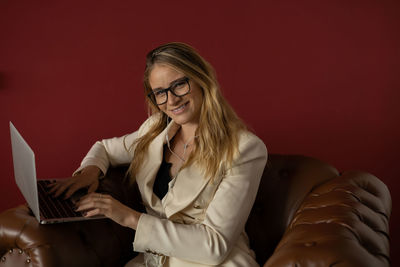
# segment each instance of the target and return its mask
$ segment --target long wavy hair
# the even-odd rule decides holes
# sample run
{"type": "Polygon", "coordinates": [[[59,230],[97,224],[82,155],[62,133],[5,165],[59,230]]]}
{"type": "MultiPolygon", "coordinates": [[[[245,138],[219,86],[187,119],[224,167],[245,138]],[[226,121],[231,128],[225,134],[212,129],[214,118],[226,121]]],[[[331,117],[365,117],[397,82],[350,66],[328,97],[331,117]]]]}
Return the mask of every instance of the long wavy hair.
{"type": "MultiPolygon", "coordinates": [[[[246,129],[245,125],[238,117],[232,108],[223,97],[221,93],[214,69],[207,61],[202,58],[194,48],[186,44],[174,42],[165,44],[158,47],[148,53],[146,59],[146,66],[143,79],[145,95],[152,91],[149,81],[149,76],[156,63],[166,65],[182,73],[192,81],[198,84],[202,90],[203,94],[203,101],[200,113],[199,125],[196,131],[195,147],[188,159],[181,168],[184,168],[189,165],[195,163],[203,170],[206,177],[211,177],[211,179],[217,175],[221,167],[225,168],[229,168],[232,164],[235,155],[238,151],[239,136],[239,132],[246,129]]],[[[159,135],[166,127],[167,117],[150,99],[146,97],[148,106],[151,115],[158,114],[156,121],[150,128],[148,132],[134,142],[134,156],[129,169],[132,181],[133,182],[147,152],[149,145],[155,137],[159,135]]]]}

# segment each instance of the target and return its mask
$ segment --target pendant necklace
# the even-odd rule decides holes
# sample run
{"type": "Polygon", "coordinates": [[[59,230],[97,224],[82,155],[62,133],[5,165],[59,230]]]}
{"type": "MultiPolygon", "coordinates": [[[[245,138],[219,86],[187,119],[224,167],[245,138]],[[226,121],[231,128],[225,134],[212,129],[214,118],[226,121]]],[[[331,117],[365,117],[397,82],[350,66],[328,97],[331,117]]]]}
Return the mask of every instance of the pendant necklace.
{"type": "Polygon", "coordinates": [[[194,136],[192,137],[183,145],[184,149],[182,156],[179,156],[177,153],[173,152],[171,148],[170,149],[170,144],[168,140],[167,144],[168,148],[172,155],[176,156],[178,159],[182,161],[182,165],[186,160],[185,161],[185,156],[187,149],[187,148],[192,140],[193,139],[198,137],[199,136],[194,136]]]}

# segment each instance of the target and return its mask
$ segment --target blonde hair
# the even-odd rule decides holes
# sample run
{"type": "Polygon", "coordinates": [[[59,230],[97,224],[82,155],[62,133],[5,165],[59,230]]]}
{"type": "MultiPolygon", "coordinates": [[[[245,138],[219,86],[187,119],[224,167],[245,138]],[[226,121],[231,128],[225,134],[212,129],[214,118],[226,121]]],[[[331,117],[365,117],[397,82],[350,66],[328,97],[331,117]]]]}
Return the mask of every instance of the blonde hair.
{"type": "MultiPolygon", "coordinates": [[[[155,64],[162,64],[167,65],[181,72],[185,75],[192,81],[198,84],[203,93],[203,101],[200,113],[199,125],[196,131],[195,148],[186,162],[181,168],[183,168],[195,162],[199,167],[203,169],[205,176],[213,178],[217,174],[220,169],[220,163],[225,169],[231,166],[235,155],[238,151],[239,136],[239,132],[246,129],[245,125],[238,117],[234,111],[221,94],[213,67],[205,60],[201,57],[195,49],[187,44],[174,42],[160,46],[149,52],[146,58],[146,66],[144,74],[144,83],[145,95],[147,95],[152,89],[149,83],[149,76],[155,64]]],[[[135,147],[133,160],[130,165],[129,172],[133,181],[135,180],[135,176],[140,168],[151,141],[166,128],[167,116],[147,97],[147,103],[149,107],[151,114],[159,113],[158,119],[150,128],[148,132],[138,139],[132,146],[135,147]]]]}

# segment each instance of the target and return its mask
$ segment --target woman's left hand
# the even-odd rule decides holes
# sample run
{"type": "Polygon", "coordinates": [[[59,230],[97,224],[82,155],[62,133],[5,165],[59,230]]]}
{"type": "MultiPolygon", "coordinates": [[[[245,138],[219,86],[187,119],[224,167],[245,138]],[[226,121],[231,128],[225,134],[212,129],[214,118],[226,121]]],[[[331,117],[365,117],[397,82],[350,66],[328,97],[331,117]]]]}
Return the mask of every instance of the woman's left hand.
{"type": "Polygon", "coordinates": [[[127,227],[129,227],[136,230],[139,218],[141,214],[118,201],[109,195],[102,194],[96,193],[92,193],[85,196],[76,204],[77,208],[76,211],[84,211],[85,217],[89,217],[99,215],[103,215],[111,219],[121,225],[127,227]]]}

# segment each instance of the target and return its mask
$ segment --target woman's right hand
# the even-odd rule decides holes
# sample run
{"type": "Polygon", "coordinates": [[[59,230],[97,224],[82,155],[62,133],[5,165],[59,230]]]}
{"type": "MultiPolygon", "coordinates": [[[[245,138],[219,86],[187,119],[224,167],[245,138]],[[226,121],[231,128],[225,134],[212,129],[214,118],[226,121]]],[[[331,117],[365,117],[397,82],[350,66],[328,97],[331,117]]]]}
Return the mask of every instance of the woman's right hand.
{"type": "Polygon", "coordinates": [[[94,166],[87,166],[76,175],[70,178],[58,180],[48,186],[51,188],[49,192],[55,196],[53,197],[58,197],[64,193],[64,199],[71,197],[75,192],[82,188],[88,188],[88,194],[96,191],[99,185],[99,177],[102,171],[98,167],[94,166]]]}

